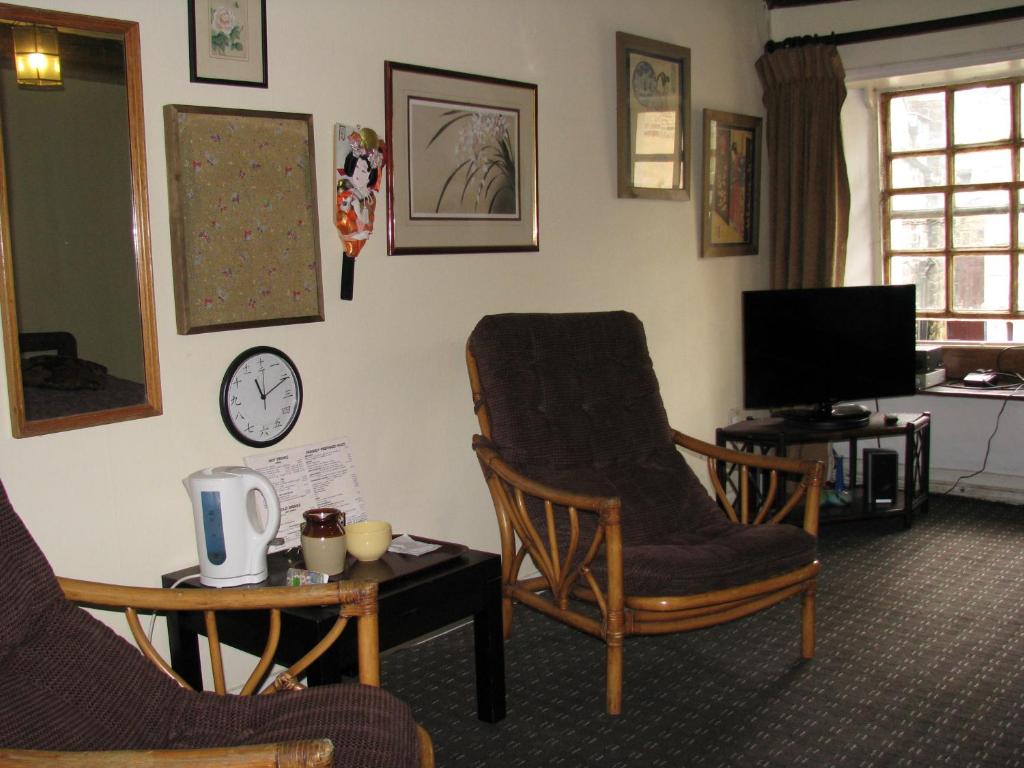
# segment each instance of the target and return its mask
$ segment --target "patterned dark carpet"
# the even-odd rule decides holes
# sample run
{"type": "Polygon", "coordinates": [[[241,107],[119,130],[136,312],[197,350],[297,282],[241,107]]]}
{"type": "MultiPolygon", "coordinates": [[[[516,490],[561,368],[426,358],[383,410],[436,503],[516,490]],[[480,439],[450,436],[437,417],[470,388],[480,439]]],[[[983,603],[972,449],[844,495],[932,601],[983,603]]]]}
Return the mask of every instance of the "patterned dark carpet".
{"type": "Polygon", "coordinates": [[[895,520],[828,525],[822,530],[816,659],[805,663],[799,659],[799,605],[794,600],[738,622],[688,634],[628,639],[626,644],[623,716],[604,715],[603,643],[518,606],[513,636],[506,645],[508,717],[496,725],[476,720],[472,630],[469,625],[383,659],[383,684],[407,701],[433,738],[439,767],[471,766],[869,766],[1024,766],[1024,508],[974,500],[935,498],[930,511],[905,532],[895,520]]]}

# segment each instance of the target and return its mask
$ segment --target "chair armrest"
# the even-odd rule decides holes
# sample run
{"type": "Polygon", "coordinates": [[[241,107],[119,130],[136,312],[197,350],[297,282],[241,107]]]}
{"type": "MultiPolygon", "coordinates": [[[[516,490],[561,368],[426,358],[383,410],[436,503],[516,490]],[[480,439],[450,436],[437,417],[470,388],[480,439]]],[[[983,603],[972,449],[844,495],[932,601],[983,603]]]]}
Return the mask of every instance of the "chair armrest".
{"type": "MultiPolygon", "coordinates": [[[[536,481],[515,470],[504,461],[486,438],[476,435],[472,441],[492,497],[501,534],[503,580],[506,590],[513,590],[520,600],[539,605],[531,594],[541,588],[550,589],[556,603],[564,607],[581,574],[597,593],[601,591],[590,573],[590,565],[603,547],[608,567],[609,592],[621,603],[622,587],[621,501],[618,497],[586,494],[536,481]],[[540,578],[517,581],[517,574],[527,553],[541,574],[540,578]],[[527,511],[530,498],[543,506],[545,523],[539,531],[527,511]],[[593,534],[588,541],[582,541],[581,519],[596,518],[593,534]],[[561,535],[556,524],[559,520],[564,523],[561,535]],[[516,550],[515,538],[522,544],[516,550]]],[[[607,606],[602,596],[598,601],[603,612],[607,606]]],[[[596,631],[595,625],[587,631],[596,631]]]]}
{"type": "Polygon", "coordinates": [[[820,496],[824,473],[823,462],[745,452],[714,445],[673,429],[673,440],[680,448],[694,452],[706,459],[710,481],[720,504],[732,521],[748,524],[775,523],[781,521],[803,503],[803,528],[810,533],[817,536],[819,522],[820,496]],[[761,499],[755,499],[751,488],[752,470],[768,479],[761,499]],[[786,476],[796,478],[796,486],[790,493],[786,493],[786,476]],[[760,501],[756,509],[751,508],[755,501],[760,501]]]}
{"type": "Polygon", "coordinates": [[[167,611],[192,610],[251,610],[339,605],[346,615],[362,615],[376,612],[377,583],[368,581],[342,581],[325,584],[293,587],[264,587],[253,589],[215,589],[140,587],[119,585],[61,577],[59,581],[66,597],[76,603],[118,608],[129,606],[139,609],[167,611]]]}
{"type": "Polygon", "coordinates": [[[332,764],[333,746],[329,739],[321,739],[203,749],[99,751],[95,752],[67,752],[0,749],[0,764],[14,768],[18,766],[38,766],[76,768],[108,768],[122,766],[137,768],[154,768],[177,765],[195,768],[327,768],[332,764]]]}
{"type": "Polygon", "coordinates": [[[264,650],[241,693],[247,695],[255,691],[272,665],[280,640],[281,610],[286,608],[339,606],[338,619],[328,633],[300,659],[289,667],[265,693],[296,686],[295,680],[330,648],[345,629],[350,619],[356,619],[360,682],[370,685],[380,685],[377,584],[369,581],[344,581],[320,585],[247,589],[159,588],[124,586],[60,577],[58,581],[68,600],[86,606],[122,610],[137,645],[145,657],[185,687],[186,683],[155,648],[139,621],[139,611],[152,612],[201,611],[204,615],[215,690],[223,695],[227,691],[216,619],[217,612],[263,610],[269,611],[269,631],[264,650]]]}
{"type": "Polygon", "coordinates": [[[473,448],[485,470],[490,470],[506,483],[527,495],[548,501],[554,505],[567,508],[573,508],[601,513],[613,509],[618,509],[622,506],[618,497],[606,497],[579,493],[570,489],[558,488],[534,480],[515,470],[501,458],[489,441],[479,435],[473,437],[473,448]]]}

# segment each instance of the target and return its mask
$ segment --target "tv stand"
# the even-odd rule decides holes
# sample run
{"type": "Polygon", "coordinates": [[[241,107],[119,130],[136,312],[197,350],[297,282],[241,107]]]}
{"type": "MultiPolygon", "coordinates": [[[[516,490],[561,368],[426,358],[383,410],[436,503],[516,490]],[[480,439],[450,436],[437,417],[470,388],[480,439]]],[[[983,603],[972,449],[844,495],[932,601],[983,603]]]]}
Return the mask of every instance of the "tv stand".
{"type": "MultiPolygon", "coordinates": [[[[778,417],[741,421],[716,430],[716,444],[749,452],[785,456],[790,446],[846,441],[849,445],[849,464],[845,477],[851,492],[849,504],[838,506],[822,504],[820,518],[822,522],[862,519],[872,517],[901,517],[905,528],[911,527],[915,512],[927,512],[929,480],[930,430],[930,412],[917,414],[898,414],[895,423],[887,423],[884,414],[872,413],[865,425],[828,428],[813,427],[805,423],[794,423],[778,417]],[[903,438],[903,468],[902,487],[893,504],[870,505],[863,491],[863,478],[858,471],[858,441],[869,439],[903,438]]],[[[750,484],[754,493],[762,496],[767,487],[756,481],[750,484]]],[[[735,488],[739,487],[733,478],[721,477],[724,486],[735,488]]]]}
{"type": "Polygon", "coordinates": [[[838,430],[862,427],[869,424],[872,413],[869,409],[859,404],[820,404],[822,405],[779,410],[772,413],[789,423],[813,430],[838,430]]]}

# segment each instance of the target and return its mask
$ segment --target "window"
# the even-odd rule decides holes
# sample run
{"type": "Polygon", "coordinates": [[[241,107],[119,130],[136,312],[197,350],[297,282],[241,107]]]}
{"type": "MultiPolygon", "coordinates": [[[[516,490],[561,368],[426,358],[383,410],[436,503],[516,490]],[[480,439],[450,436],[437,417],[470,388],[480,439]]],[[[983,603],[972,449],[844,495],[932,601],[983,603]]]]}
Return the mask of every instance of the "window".
{"type": "Polygon", "coordinates": [[[919,339],[982,342],[1024,341],[1024,188],[1024,118],[1024,78],[886,93],[881,99],[883,256],[886,283],[916,285],[919,339]]]}

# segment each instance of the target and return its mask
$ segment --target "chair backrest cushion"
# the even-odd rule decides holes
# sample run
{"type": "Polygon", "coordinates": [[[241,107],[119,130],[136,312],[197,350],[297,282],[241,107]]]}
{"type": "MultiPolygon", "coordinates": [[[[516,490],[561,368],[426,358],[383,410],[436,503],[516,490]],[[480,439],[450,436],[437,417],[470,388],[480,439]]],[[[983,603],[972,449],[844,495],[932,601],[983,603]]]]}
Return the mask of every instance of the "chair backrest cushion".
{"type": "Polygon", "coordinates": [[[483,317],[469,339],[476,359],[492,425],[491,439],[506,459],[517,464],[577,467],[582,463],[604,465],[641,457],[670,443],[671,433],[648,351],[643,326],[635,316],[625,311],[563,314],[508,314],[483,317]]]}
{"type": "Polygon", "coordinates": [[[469,349],[476,362],[483,401],[491,427],[488,437],[505,460],[531,477],[579,492],[621,497],[623,504],[623,542],[644,542],[676,530],[719,524],[725,519],[675,447],[646,340],[643,325],[635,315],[622,311],[589,313],[492,315],[482,318],[469,338],[469,349]]]}

